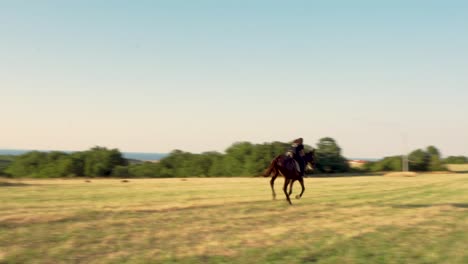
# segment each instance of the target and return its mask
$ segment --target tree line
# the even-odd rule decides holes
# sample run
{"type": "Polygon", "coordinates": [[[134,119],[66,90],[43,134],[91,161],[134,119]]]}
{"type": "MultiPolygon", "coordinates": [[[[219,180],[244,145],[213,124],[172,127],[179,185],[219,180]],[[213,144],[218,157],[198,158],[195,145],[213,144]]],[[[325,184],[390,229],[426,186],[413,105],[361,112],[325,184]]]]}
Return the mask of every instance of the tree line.
{"type": "Polygon", "coordinates": [[[129,164],[125,160],[119,150],[115,149],[108,149],[104,147],[95,147],[89,150],[80,152],[68,153],[57,151],[48,152],[32,151],[15,157],[10,164],[3,169],[3,173],[8,176],[17,177],[31,177],[38,178],[61,177],[88,176],[111,176],[115,167],[129,164]]]}
{"type": "MultiPolygon", "coordinates": [[[[156,162],[137,162],[125,159],[119,150],[96,146],[86,151],[69,153],[57,151],[47,152],[32,151],[18,156],[0,156],[0,175],[11,177],[30,177],[39,178],[62,177],[198,177],[213,177],[256,176],[261,175],[268,166],[273,158],[286,152],[290,148],[290,143],[276,142],[257,144],[246,142],[236,142],[226,149],[225,153],[215,152],[207,152],[196,154],[179,150],[174,150],[166,157],[156,162]]],[[[315,147],[305,145],[305,151],[315,149],[317,161],[316,169],[307,173],[331,173],[354,172],[401,171],[402,167],[401,156],[386,157],[381,160],[367,163],[359,168],[351,168],[347,160],[341,153],[341,149],[333,138],[326,137],[319,140],[315,147]]],[[[412,152],[408,155],[410,171],[435,171],[444,170],[444,163],[468,163],[468,158],[461,156],[452,156],[443,160],[438,149],[432,145],[423,150],[419,149],[412,152]]]]}
{"type": "MultiPolygon", "coordinates": [[[[452,164],[456,162],[467,163],[468,161],[465,156],[464,158],[459,160],[460,157],[455,157],[451,156],[444,160],[441,157],[441,153],[435,146],[429,146],[425,149],[418,149],[413,151],[407,156],[408,162],[408,169],[411,171],[442,171],[446,170],[445,164],[452,164]]],[[[370,162],[366,164],[363,169],[366,171],[376,172],[381,171],[402,171],[402,156],[401,155],[395,156],[386,157],[376,162],[370,162]]]]}

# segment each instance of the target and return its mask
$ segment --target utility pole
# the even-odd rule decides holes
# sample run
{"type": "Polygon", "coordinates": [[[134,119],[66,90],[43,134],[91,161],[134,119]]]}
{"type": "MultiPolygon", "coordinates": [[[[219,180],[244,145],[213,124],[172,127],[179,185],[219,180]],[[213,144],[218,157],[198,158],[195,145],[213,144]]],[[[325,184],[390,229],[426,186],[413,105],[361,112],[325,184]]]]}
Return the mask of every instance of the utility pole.
{"type": "Polygon", "coordinates": [[[409,170],[408,167],[408,158],[406,154],[403,154],[402,157],[402,170],[403,172],[407,172],[409,170]]]}

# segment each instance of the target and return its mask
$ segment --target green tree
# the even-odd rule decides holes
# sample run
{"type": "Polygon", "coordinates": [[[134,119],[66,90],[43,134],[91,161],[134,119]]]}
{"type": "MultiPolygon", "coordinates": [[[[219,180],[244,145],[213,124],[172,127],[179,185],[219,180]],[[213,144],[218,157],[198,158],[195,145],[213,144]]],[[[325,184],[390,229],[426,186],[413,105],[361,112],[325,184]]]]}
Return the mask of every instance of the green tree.
{"type": "Polygon", "coordinates": [[[126,165],[126,161],[123,157],[121,153],[116,149],[112,149],[110,150],[104,147],[96,146],[89,150],[84,153],[84,176],[110,176],[112,172],[113,168],[119,165],[126,165]]]}
{"type": "Polygon", "coordinates": [[[186,162],[189,157],[190,153],[184,152],[180,150],[174,150],[166,157],[160,160],[161,161],[157,164],[159,173],[159,177],[183,177],[188,176],[186,172],[187,170],[186,166],[186,162]]]}
{"type": "Polygon", "coordinates": [[[127,166],[118,165],[112,170],[112,174],[111,175],[115,177],[129,177],[131,176],[129,172],[129,167],[127,166]]]}
{"type": "Polygon", "coordinates": [[[317,144],[316,152],[317,158],[317,167],[320,171],[329,173],[338,172],[344,172],[349,171],[349,166],[346,159],[341,155],[341,149],[338,145],[335,140],[329,137],[326,137],[319,140],[317,144]]]}
{"type": "Polygon", "coordinates": [[[16,156],[10,155],[0,155],[0,176],[10,176],[8,173],[7,175],[6,168],[14,161],[15,157],[16,156]]]}
{"type": "Polygon", "coordinates": [[[373,162],[368,162],[364,167],[365,170],[376,172],[379,171],[401,171],[402,169],[402,161],[401,156],[389,156],[391,157],[386,157],[381,160],[373,162]]]}
{"type": "Polygon", "coordinates": [[[248,174],[248,170],[246,164],[253,152],[254,145],[249,142],[237,142],[230,146],[226,151],[226,155],[224,159],[224,163],[225,173],[226,176],[239,176],[248,174]]]}
{"type": "Polygon", "coordinates": [[[245,175],[262,175],[275,157],[286,152],[290,148],[290,144],[278,142],[269,143],[257,144],[253,146],[252,151],[247,158],[245,165],[245,175]]]}
{"type": "Polygon", "coordinates": [[[200,165],[201,176],[222,176],[223,172],[222,163],[223,156],[221,153],[215,152],[204,152],[199,156],[198,161],[200,165]]]}
{"type": "Polygon", "coordinates": [[[64,165],[66,168],[67,173],[68,171],[68,176],[84,176],[85,153],[83,152],[74,152],[68,156],[68,158],[64,165]]]}
{"type": "Polygon", "coordinates": [[[5,172],[15,177],[24,177],[28,176],[33,177],[39,177],[41,168],[46,163],[47,159],[47,154],[42,152],[36,151],[32,151],[27,153],[20,155],[5,169],[5,172]]]}
{"type": "Polygon", "coordinates": [[[428,170],[431,171],[438,171],[445,170],[444,166],[442,165],[441,156],[440,152],[439,151],[436,147],[432,146],[428,146],[430,147],[427,147],[426,152],[427,152],[429,157],[428,166],[428,170]]]}
{"type": "Polygon", "coordinates": [[[224,161],[225,155],[222,154],[217,152],[208,152],[210,153],[205,153],[210,159],[212,163],[209,169],[208,174],[210,177],[217,176],[226,176],[225,171],[224,165],[225,163],[224,161]]]}
{"type": "Polygon", "coordinates": [[[429,167],[430,155],[426,152],[424,150],[418,149],[410,153],[408,157],[409,161],[409,169],[412,171],[427,171],[429,167]]]}
{"type": "Polygon", "coordinates": [[[147,162],[145,162],[141,164],[133,164],[129,166],[128,165],[128,170],[129,176],[136,177],[161,177],[160,168],[157,163],[147,162]]]}
{"type": "Polygon", "coordinates": [[[252,144],[248,142],[240,142],[232,144],[226,151],[226,155],[216,152],[207,152],[200,154],[194,154],[178,150],[174,150],[157,164],[157,177],[177,177],[200,176],[238,176],[259,175],[266,169],[273,158],[279,154],[284,153],[287,148],[288,144],[278,142],[259,144],[252,144]]]}
{"type": "Polygon", "coordinates": [[[445,164],[464,164],[468,163],[468,158],[464,156],[450,156],[443,160],[444,165],[445,164]]]}

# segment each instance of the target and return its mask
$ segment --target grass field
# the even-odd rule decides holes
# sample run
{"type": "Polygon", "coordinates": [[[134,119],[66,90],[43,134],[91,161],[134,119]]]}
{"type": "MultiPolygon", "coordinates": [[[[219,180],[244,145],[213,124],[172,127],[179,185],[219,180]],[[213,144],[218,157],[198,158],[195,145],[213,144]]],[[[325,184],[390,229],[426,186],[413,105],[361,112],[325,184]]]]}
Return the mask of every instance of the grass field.
{"type": "Polygon", "coordinates": [[[468,171],[468,164],[448,164],[447,167],[449,171],[458,172],[463,172],[467,173],[468,171]]]}
{"type": "MultiPolygon", "coordinates": [[[[199,178],[177,179],[130,179],[128,183],[117,179],[103,180],[44,180],[0,181],[0,263],[451,263],[468,263],[468,174],[436,174],[411,177],[367,177],[307,178],[305,182],[307,190],[301,200],[293,200],[294,206],[287,205],[280,189],[283,179],[277,179],[278,200],[272,201],[268,178],[199,178]]],[[[295,193],[301,189],[296,185],[295,193]]]]}

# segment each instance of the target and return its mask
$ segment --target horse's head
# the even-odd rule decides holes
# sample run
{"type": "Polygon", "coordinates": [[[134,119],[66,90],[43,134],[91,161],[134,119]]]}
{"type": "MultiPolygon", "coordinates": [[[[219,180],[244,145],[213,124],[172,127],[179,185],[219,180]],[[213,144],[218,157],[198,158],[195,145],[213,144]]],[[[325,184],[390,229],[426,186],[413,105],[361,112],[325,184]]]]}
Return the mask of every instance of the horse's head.
{"type": "Polygon", "coordinates": [[[303,157],[303,161],[304,159],[305,163],[309,163],[312,168],[314,169],[316,167],[316,163],[315,148],[314,150],[307,152],[303,157]]]}

